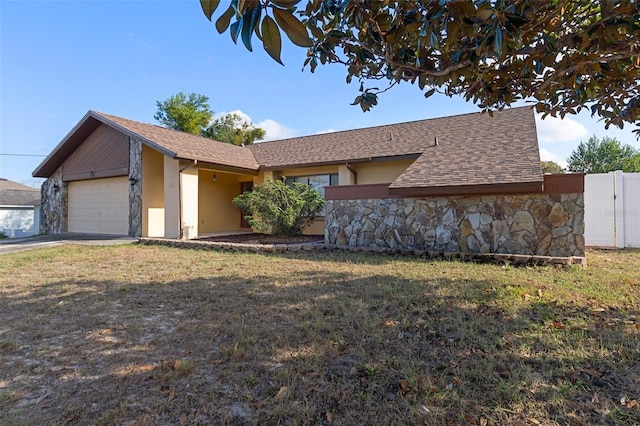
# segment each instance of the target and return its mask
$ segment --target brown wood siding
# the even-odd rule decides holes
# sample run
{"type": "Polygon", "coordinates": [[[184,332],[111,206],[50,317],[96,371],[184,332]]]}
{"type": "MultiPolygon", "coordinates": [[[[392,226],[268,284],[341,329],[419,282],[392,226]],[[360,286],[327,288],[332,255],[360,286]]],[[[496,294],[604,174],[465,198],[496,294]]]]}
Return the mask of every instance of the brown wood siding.
{"type": "Polygon", "coordinates": [[[93,131],[86,139],[67,159],[62,165],[63,181],[69,181],[129,175],[129,136],[103,124],[93,131]]]}

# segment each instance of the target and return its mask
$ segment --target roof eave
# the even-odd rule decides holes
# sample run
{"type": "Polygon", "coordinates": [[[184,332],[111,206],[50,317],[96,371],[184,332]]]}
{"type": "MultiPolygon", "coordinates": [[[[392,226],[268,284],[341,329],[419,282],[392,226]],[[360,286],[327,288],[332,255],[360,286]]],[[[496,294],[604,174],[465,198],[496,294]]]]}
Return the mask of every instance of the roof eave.
{"type": "Polygon", "coordinates": [[[320,162],[299,163],[289,164],[280,164],[267,166],[265,165],[260,165],[260,170],[276,170],[296,168],[324,166],[339,165],[348,163],[350,164],[372,162],[385,162],[390,161],[413,160],[419,158],[422,153],[409,153],[407,154],[367,157],[335,160],[320,162]]]}
{"type": "Polygon", "coordinates": [[[254,168],[248,168],[230,165],[210,162],[200,160],[196,158],[177,157],[175,158],[191,161],[198,160],[198,167],[202,169],[206,169],[218,171],[249,175],[253,176],[257,176],[259,174],[259,170],[257,166],[254,168]]]}
{"type": "MultiPolygon", "coordinates": [[[[176,158],[176,153],[169,150],[140,135],[125,128],[96,112],[89,110],[83,117],[67,134],[61,141],[52,151],[37,167],[32,173],[32,177],[48,178],[59,168],[68,156],[64,149],[73,139],[73,138],[83,127],[88,126],[87,130],[89,134],[102,124],[107,125],[130,137],[135,139],[172,158],[176,158]],[[96,120],[98,124],[94,126],[88,123],[90,119],[96,120]]],[[[78,145],[72,148],[73,151],[80,145],[81,141],[78,145]]]]}
{"type": "Polygon", "coordinates": [[[48,168],[47,167],[52,160],[59,160],[58,154],[71,138],[87,121],[91,117],[95,118],[94,114],[89,110],[83,117],[64,137],[44,160],[40,163],[32,173],[32,177],[49,178],[61,164],[65,160],[58,161],[57,167],[54,167],[52,172],[47,172],[48,168]]]}

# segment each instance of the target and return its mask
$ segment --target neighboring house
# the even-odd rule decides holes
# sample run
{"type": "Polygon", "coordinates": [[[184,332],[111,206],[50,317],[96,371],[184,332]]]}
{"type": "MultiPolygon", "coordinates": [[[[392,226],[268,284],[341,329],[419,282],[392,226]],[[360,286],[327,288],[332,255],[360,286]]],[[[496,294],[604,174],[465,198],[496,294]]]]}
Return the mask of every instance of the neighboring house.
{"type": "Polygon", "coordinates": [[[40,219],[40,190],[0,177],[0,232],[11,238],[25,237],[39,233],[40,219]]]}
{"type": "Polygon", "coordinates": [[[231,204],[234,197],[269,178],[282,178],[308,183],[323,192],[327,202],[324,218],[317,219],[305,232],[324,235],[328,243],[413,248],[429,250],[524,253],[564,256],[584,255],[582,176],[568,175],[569,186],[556,182],[546,186],[541,170],[534,115],[530,108],[514,108],[490,115],[477,113],[287,139],[239,147],[90,110],[34,172],[33,176],[48,178],[43,185],[42,232],[86,232],[189,239],[213,233],[236,231],[247,228],[240,211],[231,204]]]}

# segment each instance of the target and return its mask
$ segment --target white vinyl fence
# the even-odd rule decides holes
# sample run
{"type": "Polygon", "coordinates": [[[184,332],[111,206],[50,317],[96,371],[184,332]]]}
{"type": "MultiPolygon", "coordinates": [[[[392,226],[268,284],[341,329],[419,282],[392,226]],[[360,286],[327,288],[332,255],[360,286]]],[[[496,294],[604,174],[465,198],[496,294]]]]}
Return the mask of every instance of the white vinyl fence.
{"type": "Polygon", "coordinates": [[[624,173],[619,171],[602,174],[586,174],[585,179],[585,191],[584,195],[585,209],[585,244],[591,246],[605,246],[622,248],[627,247],[640,247],[640,173],[624,173]]]}

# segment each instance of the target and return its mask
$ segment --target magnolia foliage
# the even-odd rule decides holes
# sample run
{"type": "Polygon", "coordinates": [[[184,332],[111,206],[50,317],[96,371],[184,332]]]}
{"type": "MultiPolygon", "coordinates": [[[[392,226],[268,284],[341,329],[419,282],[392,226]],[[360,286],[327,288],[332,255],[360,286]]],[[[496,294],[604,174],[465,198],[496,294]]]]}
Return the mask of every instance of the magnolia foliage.
{"type": "MultiPolygon", "coordinates": [[[[533,103],[537,112],[563,117],[586,108],[609,124],[621,127],[626,123],[636,123],[640,114],[640,96],[638,84],[640,65],[640,14],[635,0],[376,0],[231,0],[228,7],[214,20],[218,33],[229,32],[235,43],[239,38],[250,51],[255,36],[272,58],[281,63],[281,31],[296,45],[309,49],[305,65],[313,72],[319,64],[339,63],[346,67],[348,83],[355,77],[363,83],[354,102],[366,111],[378,103],[378,94],[401,82],[415,84],[428,97],[437,92],[450,96],[460,95],[489,112],[522,100],[533,103]],[[365,87],[374,80],[384,81],[385,88],[365,87]]],[[[201,0],[203,12],[212,21],[221,0],[201,0]]]]}

